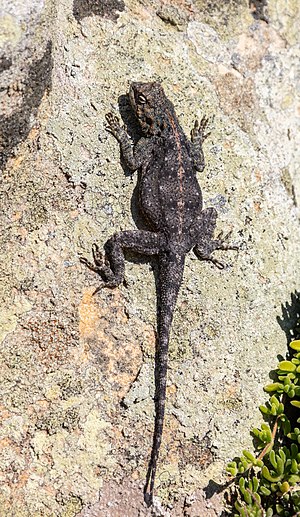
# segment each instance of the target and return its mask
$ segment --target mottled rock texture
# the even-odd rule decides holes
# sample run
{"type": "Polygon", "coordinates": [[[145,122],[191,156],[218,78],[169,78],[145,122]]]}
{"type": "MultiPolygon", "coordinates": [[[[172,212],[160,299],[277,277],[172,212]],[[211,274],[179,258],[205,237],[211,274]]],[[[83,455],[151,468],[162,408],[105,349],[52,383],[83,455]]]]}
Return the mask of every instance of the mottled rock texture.
{"type": "Polygon", "coordinates": [[[299,3],[295,0],[246,1],[170,0],[109,0],[92,2],[45,0],[2,0],[0,11],[0,110],[1,200],[0,233],[1,242],[0,327],[1,350],[0,517],[55,516],[107,517],[151,515],[143,502],[142,491],[153,432],[153,366],[155,342],[155,261],[128,255],[125,285],[114,291],[104,290],[92,297],[100,279],[78,262],[81,255],[89,257],[93,241],[101,246],[113,232],[141,224],[134,193],[134,181],[121,167],[117,143],[105,130],[104,113],[118,110],[134,136],[136,128],[125,97],[130,81],[161,80],[186,132],[203,113],[213,118],[210,137],[205,141],[206,169],[199,177],[206,204],[218,209],[220,229],[233,230],[233,238],[242,248],[227,258],[229,268],[223,272],[189,255],[172,332],[166,423],[160,459],[154,515],[201,517],[222,515],[222,495],[213,488],[225,481],[224,464],[252,442],[248,430],[261,419],[256,407],[265,399],[262,389],[279,353],[285,355],[287,337],[297,310],[296,292],[299,288],[299,260],[300,138],[299,3]]]}

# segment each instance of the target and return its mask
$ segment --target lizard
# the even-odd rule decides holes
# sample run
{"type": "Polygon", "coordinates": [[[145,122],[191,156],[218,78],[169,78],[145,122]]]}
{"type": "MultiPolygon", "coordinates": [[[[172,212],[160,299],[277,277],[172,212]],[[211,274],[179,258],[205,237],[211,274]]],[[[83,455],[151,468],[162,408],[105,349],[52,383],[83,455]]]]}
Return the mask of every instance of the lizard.
{"type": "Polygon", "coordinates": [[[212,255],[215,250],[238,249],[227,242],[231,232],[223,238],[223,231],[214,240],[213,236],[216,225],[217,211],[212,207],[203,209],[202,192],[196,176],[196,171],[203,172],[205,165],[202,143],[210,135],[206,131],[209,120],[205,115],[200,122],[196,120],[191,131],[191,140],[187,138],[180,125],[172,103],[165,94],[162,85],[158,82],[133,82],[130,86],[128,97],[142,134],[134,146],[125,128],[120,125],[118,117],[111,113],[106,114],[107,129],[119,143],[122,157],[125,164],[132,172],[139,170],[140,174],[138,185],[139,193],[139,206],[149,225],[149,230],[126,230],[115,234],[106,241],[104,257],[95,243],[92,248],[94,264],[82,257],[81,261],[94,271],[99,274],[103,282],[96,292],[103,287],[115,288],[123,282],[125,269],[124,250],[131,250],[138,253],[156,256],[158,261],[157,340],[155,362],[155,418],[152,449],[144,489],[144,500],[150,506],[153,502],[153,495],[158,458],[162,439],[165,409],[169,338],[175,306],[182,281],[186,255],[192,248],[199,259],[210,261],[222,270],[225,265],[212,255]]]}

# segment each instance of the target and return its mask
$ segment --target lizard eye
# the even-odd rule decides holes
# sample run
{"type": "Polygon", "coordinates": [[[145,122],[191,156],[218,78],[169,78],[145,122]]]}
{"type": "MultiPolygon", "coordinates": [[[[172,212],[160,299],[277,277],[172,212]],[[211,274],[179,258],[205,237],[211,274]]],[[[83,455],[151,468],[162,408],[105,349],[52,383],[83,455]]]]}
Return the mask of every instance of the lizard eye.
{"type": "Polygon", "coordinates": [[[140,94],[139,94],[138,98],[138,102],[142,104],[145,104],[147,101],[146,97],[144,95],[140,94]]]}

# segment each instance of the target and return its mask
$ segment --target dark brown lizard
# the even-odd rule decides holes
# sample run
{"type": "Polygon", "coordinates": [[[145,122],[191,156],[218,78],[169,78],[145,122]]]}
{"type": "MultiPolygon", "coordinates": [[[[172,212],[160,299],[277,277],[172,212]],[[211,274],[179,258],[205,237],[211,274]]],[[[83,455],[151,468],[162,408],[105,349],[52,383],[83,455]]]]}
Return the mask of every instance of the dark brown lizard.
{"type": "Polygon", "coordinates": [[[201,190],[196,175],[196,171],[203,171],[205,165],[202,147],[203,140],[209,135],[204,133],[209,119],[203,117],[200,124],[196,121],[191,133],[191,142],[185,135],[176,116],[173,105],[165,95],[161,83],[152,83],[132,83],[129,92],[130,103],[138,121],[143,135],[134,147],[125,129],[120,126],[118,118],[109,112],[106,116],[109,130],[119,142],[124,162],[131,171],[140,170],[139,193],[139,201],[140,207],[149,224],[150,231],[135,230],[123,231],[115,234],[105,243],[105,259],[96,245],[93,246],[94,265],[82,258],[82,261],[101,276],[104,286],[114,288],[123,281],[125,265],[123,249],[129,249],[145,255],[157,255],[159,268],[158,278],[157,343],[155,381],[156,379],[155,400],[155,424],[151,457],[149,464],[144,492],[147,504],[152,503],[156,469],[162,436],[165,407],[169,336],[176,302],[182,279],[186,254],[192,249],[200,259],[211,261],[221,269],[224,265],[211,255],[216,250],[238,249],[226,243],[228,235],[222,240],[221,233],[216,240],[212,238],[216,224],[217,213],[214,208],[203,209],[201,190]]]}

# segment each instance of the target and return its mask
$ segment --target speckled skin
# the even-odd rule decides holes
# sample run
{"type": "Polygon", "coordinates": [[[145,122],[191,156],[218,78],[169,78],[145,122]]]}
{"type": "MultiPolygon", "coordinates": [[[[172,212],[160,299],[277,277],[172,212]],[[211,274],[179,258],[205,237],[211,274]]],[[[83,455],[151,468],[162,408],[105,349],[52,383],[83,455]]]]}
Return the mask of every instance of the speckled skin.
{"type": "Polygon", "coordinates": [[[212,252],[218,249],[237,249],[219,238],[213,240],[217,214],[214,208],[203,209],[201,190],[196,175],[196,171],[203,171],[205,165],[202,147],[203,140],[209,135],[204,133],[208,120],[204,117],[200,124],[196,121],[189,141],[179,124],[173,105],[165,96],[162,86],[158,83],[132,83],[129,92],[131,105],[140,125],[143,135],[134,148],[128,135],[115,116],[110,113],[106,115],[109,130],[119,142],[125,164],[133,171],[140,169],[139,195],[140,205],[152,231],[123,231],[112,236],[105,245],[105,262],[96,245],[93,249],[95,265],[83,259],[84,263],[99,274],[103,280],[102,286],[117,287],[123,280],[125,267],[123,250],[127,248],[146,255],[157,255],[159,264],[159,277],[156,368],[156,387],[155,398],[156,410],[154,436],[145,489],[145,499],[148,504],[152,503],[156,469],[162,436],[165,406],[169,336],[176,302],[183,275],[185,256],[193,248],[199,259],[213,261],[220,269],[224,265],[212,256],[212,252]]]}

